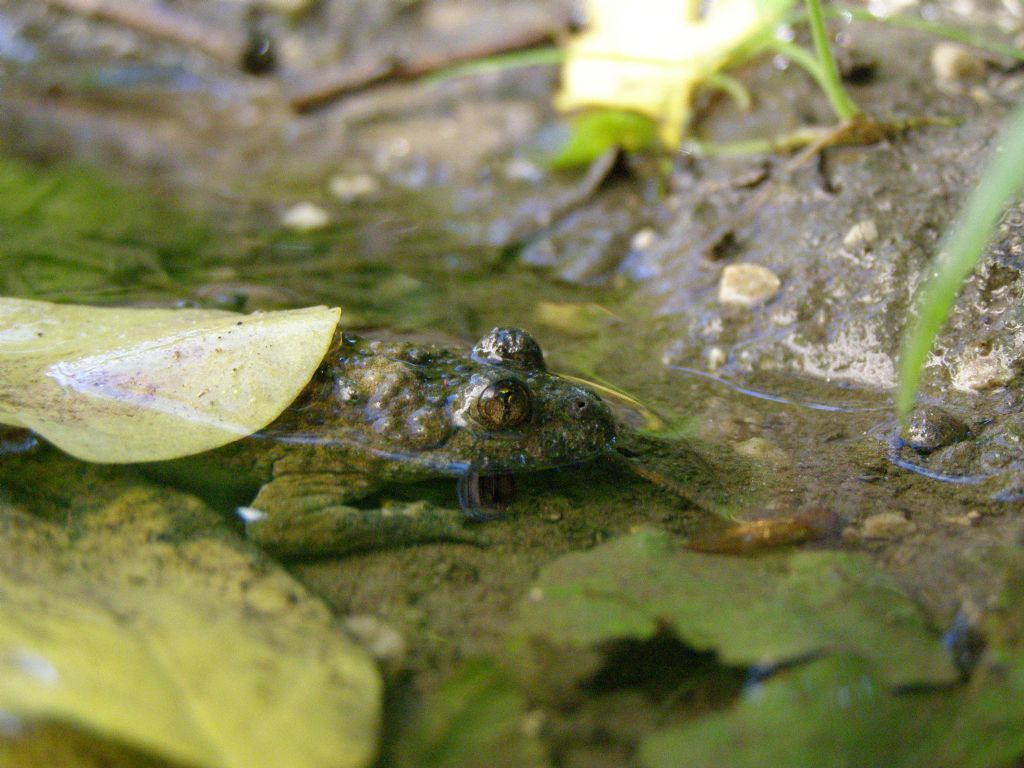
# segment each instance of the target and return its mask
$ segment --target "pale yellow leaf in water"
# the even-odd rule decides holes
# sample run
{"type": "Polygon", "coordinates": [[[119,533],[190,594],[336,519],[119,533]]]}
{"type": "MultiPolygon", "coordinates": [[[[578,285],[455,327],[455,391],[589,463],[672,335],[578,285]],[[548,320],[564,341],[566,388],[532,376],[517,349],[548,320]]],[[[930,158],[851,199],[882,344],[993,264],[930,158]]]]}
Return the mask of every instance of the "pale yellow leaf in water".
{"type": "Polygon", "coordinates": [[[98,492],[111,499],[95,511],[72,512],[75,536],[68,536],[65,528],[0,503],[0,635],[0,740],[33,739],[35,724],[54,724],[114,744],[195,768],[363,768],[375,758],[380,722],[381,681],[371,657],[342,632],[328,608],[293,579],[222,529],[219,517],[189,496],[164,489],[129,488],[112,480],[98,492]]]}
{"type": "Polygon", "coordinates": [[[116,463],[164,460],[206,451],[254,433],[274,420],[299,394],[325,356],[340,316],[340,309],[322,307],[241,315],[221,311],[87,307],[0,297],[0,422],[30,428],[73,456],[91,461],[116,463]]]}
{"type": "Polygon", "coordinates": [[[638,112],[657,120],[662,141],[669,147],[678,147],[689,118],[690,105],[695,89],[729,62],[736,50],[756,34],[779,22],[789,0],[712,0],[705,16],[697,17],[694,3],[683,0],[586,0],[588,28],[570,42],[562,74],[562,89],[556,98],[557,108],[567,111],[582,107],[600,107],[638,112]]]}

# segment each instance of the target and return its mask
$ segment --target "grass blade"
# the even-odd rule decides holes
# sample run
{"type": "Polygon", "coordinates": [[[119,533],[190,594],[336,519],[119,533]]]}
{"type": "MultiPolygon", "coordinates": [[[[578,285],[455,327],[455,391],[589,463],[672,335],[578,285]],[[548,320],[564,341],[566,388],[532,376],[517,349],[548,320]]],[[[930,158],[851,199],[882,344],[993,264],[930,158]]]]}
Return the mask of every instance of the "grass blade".
{"type": "Polygon", "coordinates": [[[933,270],[920,292],[916,312],[904,336],[897,401],[900,418],[905,419],[913,404],[922,369],[933,342],[945,321],[962,284],[975,267],[1009,198],[1020,189],[1024,175],[1024,107],[1020,107],[1012,118],[988,162],[980,182],[974,189],[945,238],[935,261],[933,270]]]}

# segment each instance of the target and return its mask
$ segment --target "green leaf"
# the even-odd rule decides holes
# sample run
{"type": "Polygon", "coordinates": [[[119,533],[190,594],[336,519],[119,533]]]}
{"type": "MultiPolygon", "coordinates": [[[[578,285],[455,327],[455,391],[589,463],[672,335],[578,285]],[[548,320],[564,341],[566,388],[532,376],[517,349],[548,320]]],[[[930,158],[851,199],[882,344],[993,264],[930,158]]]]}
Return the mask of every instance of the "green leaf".
{"type": "Polygon", "coordinates": [[[750,686],[738,704],[729,711],[646,736],[640,747],[640,764],[646,768],[715,768],[726,765],[733,768],[846,766],[850,768],[925,768],[938,765],[978,768],[1009,765],[1024,749],[1024,659],[1019,655],[999,674],[984,674],[968,688],[894,695],[879,684],[864,661],[848,657],[832,657],[776,676],[766,683],[750,686]]]}
{"type": "Polygon", "coordinates": [[[208,450],[249,435],[270,423],[297,397],[327,353],[341,310],[322,307],[241,316],[220,311],[82,307],[0,297],[0,422],[32,429],[75,457],[98,462],[140,462],[175,458],[208,450]]]}
{"type": "Polygon", "coordinates": [[[523,693],[512,684],[498,665],[490,659],[482,658],[465,662],[424,703],[417,717],[400,736],[396,747],[394,764],[403,768],[473,768],[484,765],[495,768],[538,768],[549,765],[536,733],[529,732],[529,717],[523,693]]]}
{"type": "Polygon", "coordinates": [[[187,765],[203,768],[337,768],[366,766],[375,756],[382,686],[371,658],[338,629],[329,610],[291,578],[222,530],[220,518],[191,497],[161,489],[133,488],[97,474],[97,467],[78,464],[83,483],[75,486],[76,466],[69,460],[61,475],[68,487],[95,488],[110,501],[85,513],[70,513],[73,533],[0,501],[0,703],[6,731],[32,738],[34,724],[56,724],[187,765]]]}
{"type": "Polygon", "coordinates": [[[901,420],[905,419],[913,405],[922,370],[934,340],[944,324],[962,284],[975,267],[1009,198],[1020,190],[1024,173],[1024,107],[1018,109],[1000,138],[978,184],[973,190],[943,241],[929,277],[920,290],[916,306],[916,312],[905,331],[901,359],[897,404],[901,420]]]}
{"type": "Polygon", "coordinates": [[[853,653],[869,661],[882,683],[893,686],[950,683],[958,678],[950,657],[928,627],[924,615],[866,555],[845,552],[807,551],[768,554],[757,558],[738,558],[684,551],[668,536],[660,531],[644,530],[589,551],[565,556],[545,568],[521,608],[519,632],[529,640],[564,649],[567,656],[614,639],[648,639],[664,627],[697,651],[714,651],[723,664],[739,666],[774,666],[820,654],[853,653]]]}
{"type": "Polygon", "coordinates": [[[548,167],[558,170],[587,166],[610,149],[619,148],[629,151],[639,151],[655,147],[658,143],[656,123],[650,118],[635,113],[611,110],[589,110],[572,118],[569,138],[556,155],[547,161],[548,167]]]}

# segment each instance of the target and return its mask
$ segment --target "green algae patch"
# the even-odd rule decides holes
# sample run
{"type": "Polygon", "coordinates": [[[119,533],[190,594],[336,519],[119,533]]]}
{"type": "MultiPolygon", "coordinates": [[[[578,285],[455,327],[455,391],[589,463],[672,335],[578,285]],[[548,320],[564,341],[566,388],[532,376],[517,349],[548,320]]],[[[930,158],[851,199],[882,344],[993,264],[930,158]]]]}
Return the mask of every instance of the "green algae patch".
{"type": "Polygon", "coordinates": [[[153,197],[103,179],[101,175],[82,166],[60,165],[41,167],[0,156],[0,230],[4,231],[0,247],[0,294],[47,298],[98,297],[125,290],[136,294],[174,290],[174,276],[212,242],[211,234],[188,214],[157,202],[153,197]]]}
{"type": "Polygon", "coordinates": [[[571,658],[577,681],[594,672],[599,659],[595,649],[614,640],[648,640],[667,630],[693,650],[714,652],[721,663],[732,666],[759,666],[769,668],[825,654],[853,654],[866,660],[883,686],[949,684],[958,678],[951,658],[928,626],[923,612],[865,554],[828,551],[799,551],[740,558],[686,551],[664,532],[645,529],[587,552],[566,555],[545,568],[521,605],[518,632],[527,647],[532,646],[542,664],[553,655],[561,663],[571,658]]]}
{"type": "Polygon", "coordinates": [[[322,307],[241,315],[218,311],[91,307],[6,298],[0,299],[0,422],[32,429],[68,453],[88,461],[122,463],[171,459],[206,451],[254,433],[274,420],[297,397],[325,356],[340,316],[340,309],[322,307]]]}
{"type": "MultiPolygon", "coordinates": [[[[381,682],[371,658],[339,629],[329,610],[288,575],[225,530],[217,516],[193,498],[170,491],[114,485],[104,487],[105,504],[72,514],[71,526],[56,526],[0,500],[0,704],[5,736],[15,743],[36,738],[36,726],[65,728],[145,754],[200,768],[354,768],[369,764],[376,754],[380,713],[381,682]]],[[[6,745],[0,753],[31,754],[32,748],[6,745]]]]}
{"type": "Polygon", "coordinates": [[[415,719],[401,734],[396,747],[395,764],[411,768],[473,768],[486,765],[495,768],[542,768],[549,765],[543,746],[521,690],[514,686],[500,666],[491,659],[481,658],[464,662],[424,703],[415,719]]]}
{"type": "Polygon", "coordinates": [[[957,691],[893,694],[874,677],[868,663],[851,657],[832,657],[783,673],[765,683],[750,686],[738,704],[729,711],[652,734],[640,743],[640,764],[646,768],[673,768],[682,764],[694,768],[776,766],[811,768],[827,765],[923,768],[940,764],[979,768],[1009,764],[1024,751],[1024,657],[1019,656],[999,674],[984,671],[970,686],[957,691]]]}

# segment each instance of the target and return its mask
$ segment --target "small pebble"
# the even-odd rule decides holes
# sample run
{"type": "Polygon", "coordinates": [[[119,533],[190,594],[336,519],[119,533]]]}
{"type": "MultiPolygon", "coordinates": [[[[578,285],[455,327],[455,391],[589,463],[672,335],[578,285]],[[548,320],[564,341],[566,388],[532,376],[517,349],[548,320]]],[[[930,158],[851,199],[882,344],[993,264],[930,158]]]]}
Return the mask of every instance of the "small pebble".
{"type": "Polygon", "coordinates": [[[532,587],[528,593],[527,597],[530,602],[541,602],[544,598],[544,593],[542,588],[538,587],[532,587]]]}
{"type": "Polygon", "coordinates": [[[706,365],[709,371],[714,372],[723,366],[727,361],[727,353],[721,346],[711,346],[706,350],[705,355],[706,365]]]}
{"type": "Polygon", "coordinates": [[[350,201],[371,196],[379,191],[380,186],[376,177],[366,173],[358,173],[354,174],[337,174],[328,181],[328,189],[332,195],[343,201],[350,201]]]}
{"type": "Polygon", "coordinates": [[[976,525],[981,520],[981,514],[975,510],[962,515],[952,515],[945,518],[945,522],[950,525],[966,528],[976,525]]]}
{"type": "Polygon", "coordinates": [[[633,251],[644,251],[648,249],[653,245],[657,238],[656,232],[651,227],[646,227],[635,232],[630,241],[630,249],[633,251]]]}
{"type": "Polygon", "coordinates": [[[779,278],[770,270],[758,264],[738,264],[726,266],[723,270],[719,285],[718,297],[720,302],[726,304],[735,304],[751,307],[767,302],[777,294],[781,285],[779,278]]]}
{"type": "Polygon", "coordinates": [[[985,73],[985,61],[968,47],[947,41],[934,46],[931,52],[930,59],[933,72],[939,80],[949,83],[978,78],[985,73]]]}
{"type": "Polygon", "coordinates": [[[301,232],[309,232],[325,228],[330,224],[330,218],[327,212],[319,206],[310,202],[301,202],[286,210],[282,217],[282,225],[289,229],[301,232]]]}
{"type": "Polygon", "coordinates": [[[762,437],[755,436],[735,445],[735,450],[739,453],[755,460],[776,466],[782,467],[791,463],[789,457],[785,451],[770,441],[762,437]]]}
{"type": "Polygon", "coordinates": [[[524,736],[531,739],[540,737],[546,722],[547,718],[543,710],[539,709],[534,709],[527,712],[522,718],[520,724],[521,730],[524,736]]]}
{"type": "Polygon", "coordinates": [[[847,247],[863,247],[867,248],[873,245],[878,239],[878,232],[876,224],[873,219],[865,219],[853,225],[848,231],[844,237],[843,242],[847,247]]]}
{"type": "Polygon", "coordinates": [[[538,183],[544,179],[544,171],[528,159],[521,157],[515,157],[508,160],[503,167],[503,171],[507,180],[515,182],[538,183]]]}
{"type": "Polygon", "coordinates": [[[901,436],[912,448],[920,453],[929,453],[937,449],[965,439],[969,433],[968,426],[948,412],[936,406],[919,406],[912,411],[901,436]]]}
{"type": "Polygon", "coordinates": [[[917,530],[917,526],[900,514],[891,512],[874,514],[864,520],[862,526],[862,533],[865,539],[889,539],[906,535],[917,530]]]}
{"type": "Polygon", "coordinates": [[[399,632],[375,616],[367,614],[350,615],[344,619],[344,626],[349,632],[372,656],[381,661],[395,661],[400,660],[404,657],[406,650],[406,644],[399,632]]]}

